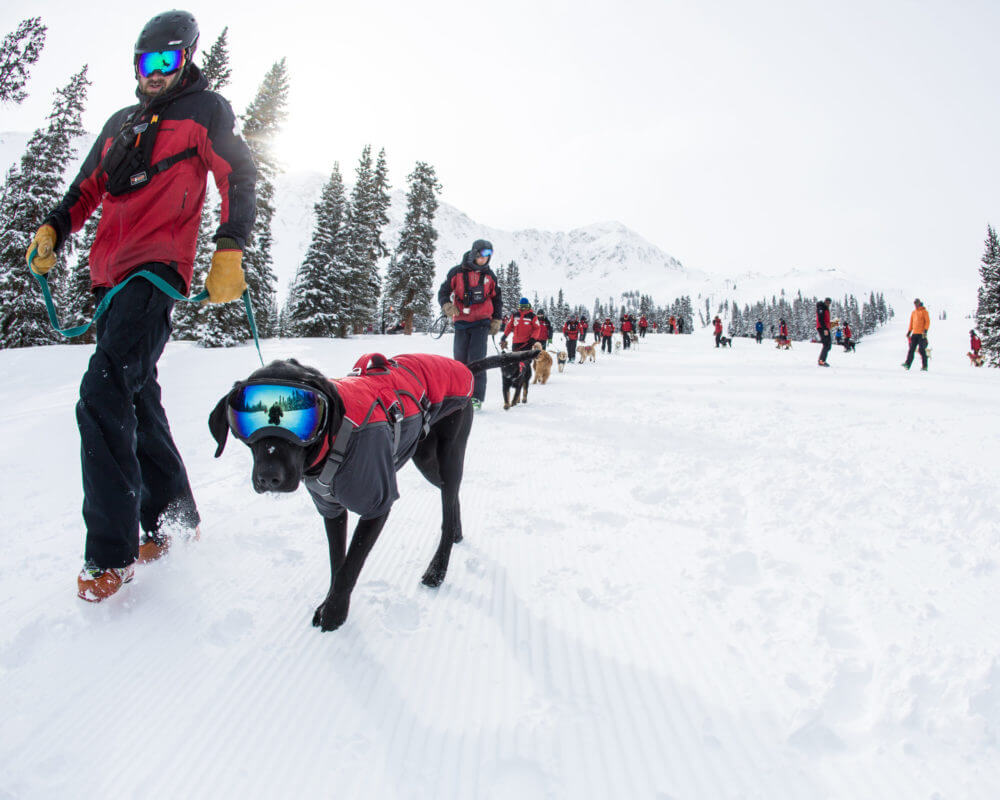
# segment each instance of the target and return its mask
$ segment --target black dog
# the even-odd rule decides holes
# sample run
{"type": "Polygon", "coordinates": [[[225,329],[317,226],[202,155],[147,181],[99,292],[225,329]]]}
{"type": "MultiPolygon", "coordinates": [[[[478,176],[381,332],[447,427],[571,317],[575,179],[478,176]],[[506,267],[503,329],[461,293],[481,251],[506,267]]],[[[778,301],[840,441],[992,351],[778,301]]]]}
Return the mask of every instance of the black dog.
{"type": "Polygon", "coordinates": [[[531,350],[518,352],[517,355],[530,354],[525,360],[509,360],[501,366],[502,390],[504,401],[504,409],[508,410],[511,406],[516,405],[520,402],[527,403],[528,387],[532,374],[531,364],[525,362],[533,360],[537,353],[531,350]],[[513,400],[510,399],[510,393],[513,389],[513,400]]]}
{"type": "Polygon", "coordinates": [[[856,350],[855,343],[853,339],[845,339],[842,343],[845,352],[852,352],[856,350]]]}
{"type": "Polygon", "coordinates": [[[392,361],[378,354],[361,357],[352,377],[332,381],[315,369],[292,360],[275,361],[235,385],[209,415],[209,428],[217,443],[216,458],[222,454],[230,430],[250,447],[253,456],[252,483],[256,492],[292,492],[304,481],[326,527],[331,568],[331,585],[326,598],[315,611],[312,624],[327,632],[342,626],[348,615],[350,597],[366,558],[384,526],[392,503],[399,497],[394,473],[411,458],[426,479],[441,490],[442,522],[440,542],[421,582],[430,587],[438,587],[446,576],[452,544],[462,540],[459,492],[463,474],[465,451],[472,424],[472,374],[529,359],[536,354],[530,351],[490,357],[466,366],[438,355],[400,356],[392,361]],[[315,433],[305,442],[282,427],[302,413],[293,405],[277,427],[266,424],[243,439],[237,428],[236,415],[252,416],[254,410],[246,402],[247,388],[268,387],[273,381],[282,389],[322,400],[315,433]],[[347,510],[361,516],[347,547],[347,510]]]}
{"type": "Polygon", "coordinates": [[[732,347],[732,339],[723,335],[720,339],[720,345],[723,347],[732,347]]]}

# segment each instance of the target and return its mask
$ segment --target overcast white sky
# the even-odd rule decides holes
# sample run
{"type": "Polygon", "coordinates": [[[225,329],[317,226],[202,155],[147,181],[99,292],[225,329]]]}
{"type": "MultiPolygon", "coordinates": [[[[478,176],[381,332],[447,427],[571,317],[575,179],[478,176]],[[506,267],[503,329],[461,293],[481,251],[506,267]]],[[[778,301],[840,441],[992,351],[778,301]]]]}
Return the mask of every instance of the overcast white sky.
{"type": "MultiPolygon", "coordinates": [[[[444,187],[443,198],[485,225],[565,229],[611,218],[623,222],[693,268],[728,274],[836,266],[860,278],[912,288],[975,283],[987,222],[1000,226],[1000,107],[996,96],[1000,3],[995,0],[772,0],[763,3],[734,0],[507,0],[503,2],[383,0],[311,3],[251,1],[186,5],[200,21],[204,50],[228,24],[234,77],[227,94],[238,112],[243,110],[272,61],[287,55],[292,81],[290,115],[280,153],[289,167],[328,171],[337,159],[349,180],[363,144],[386,148],[393,184],[400,188],[417,158],[434,164],[444,187]]],[[[34,130],[47,114],[53,91],[85,62],[94,83],[85,122],[95,133],[111,113],[132,100],[132,45],[145,20],[163,8],[113,0],[99,4],[41,0],[22,11],[0,10],[0,32],[6,33],[28,14],[40,14],[49,26],[48,44],[28,86],[32,96],[21,107],[3,109],[0,130],[34,130]]]]}

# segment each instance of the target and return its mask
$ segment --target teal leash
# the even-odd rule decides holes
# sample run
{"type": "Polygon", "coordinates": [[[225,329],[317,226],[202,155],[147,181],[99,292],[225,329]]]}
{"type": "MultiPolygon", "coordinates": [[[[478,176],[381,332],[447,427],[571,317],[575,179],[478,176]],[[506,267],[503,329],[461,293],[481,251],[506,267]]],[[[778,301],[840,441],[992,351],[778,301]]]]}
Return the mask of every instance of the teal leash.
{"type": "MultiPolygon", "coordinates": [[[[29,267],[29,271],[38,283],[43,295],[50,323],[56,332],[67,338],[73,338],[81,335],[93,325],[107,309],[115,295],[125,287],[131,280],[141,277],[175,300],[200,303],[208,299],[209,295],[206,289],[192,297],[186,297],[158,275],[145,270],[135,272],[124,281],[109,290],[97,307],[93,318],[87,323],[68,329],[61,328],[46,277],[37,273],[29,267]]],[[[249,291],[245,290],[242,295],[249,325],[262,367],[264,363],[261,351],[257,327],[255,321],[249,291]]],[[[33,261],[35,250],[33,250],[29,259],[33,261]]]]}

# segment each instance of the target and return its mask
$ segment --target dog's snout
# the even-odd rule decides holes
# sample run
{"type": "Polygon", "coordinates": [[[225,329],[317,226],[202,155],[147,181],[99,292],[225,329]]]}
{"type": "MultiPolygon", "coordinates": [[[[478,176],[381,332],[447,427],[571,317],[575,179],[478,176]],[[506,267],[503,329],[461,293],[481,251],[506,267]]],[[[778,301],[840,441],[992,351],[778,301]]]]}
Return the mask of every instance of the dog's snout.
{"type": "Polygon", "coordinates": [[[272,461],[255,465],[253,476],[253,483],[255,490],[259,493],[274,491],[282,491],[287,481],[287,473],[281,464],[272,461]]]}

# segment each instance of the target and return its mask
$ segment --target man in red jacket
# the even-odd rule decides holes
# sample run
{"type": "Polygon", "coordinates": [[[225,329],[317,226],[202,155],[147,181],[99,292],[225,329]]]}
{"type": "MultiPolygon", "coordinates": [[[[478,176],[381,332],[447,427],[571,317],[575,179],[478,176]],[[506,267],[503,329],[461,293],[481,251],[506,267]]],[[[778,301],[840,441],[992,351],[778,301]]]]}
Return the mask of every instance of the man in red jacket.
{"type": "MultiPolygon", "coordinates": [[[[151,271],[183,294],[189,291],[208,172],[212,172],[222,199],[221,222],[215,234],[216,249],[206,283],[211,303],[238,299],[246,287],[241,255],[254,220],[256,168],[228,101],[207,89],[207,81],[192,61],[200,32],[192,14],[170,10],[149,20],[136,42],[133,60],[139,103],[117,112],[105,125],[71,187],[35,235],[27,254],[30,269],[45,275],[56,263],[56,253],[100,205],[104,209],[89,256],[91,280],[97,301],[137,270],[151,271]]],[[[76,412],[80,433],[86,533],[85,562],[77,581],[79,597],[95,603],[113,594],[134,576],[134,562],[157,559],[169,546],[168,530],[195,530],[200,520],[181,456],[174,443],[161,401],[156,365],[170,335],[173,300],[149,281],[137,278],[121,289],[96,325],[97,345],[81,384],[76,412]]]]}
{"type": "Polygon", "coordinates": [[[649,323],[645,315],[641,315],[638,324],[638,333],[640,338],[644,338],[647,332],[648,327],[649,323]]]}
{"type": "Polygon", "coordinates": [[[605,320],[600,330],[602,341],[601,348],[603,352],[612,353],[612,336],[615,331],[615,328],[609,316],[605,320]]]}
{"type": "Polygon", "coordinates": [[[818,365],[822,367],[830,367],[826,360],[832,345],[830,312],[831,298],[826,298],[825,300],[817,303],[817,312],[816,327],[822,346],[818,361],[818,365]]]}
{"type": "Polygon", "coordinates": [[[723,325],[720,317],[716,316],[713,320],[715,340],[715,344],[716,348],[719,348],[721,344],[721,339],[723,332],[723,325]]]}
{"type": "Polygon", "coordinates": [[[530,303],[525,296],[519,299],[519,312],[510,318],[501,337],[501,344],[505,343],[508,336],[512,334],[512,351],[530,350],[536,341],[541,341],[541,328],[537,317],[532,310],[530,303]]]}
{"type": "Polygon", "coordinates": [[[623,345],[623,349],[629,349],[631,335],[634,329],[634,325],[631,314],[625,314],[621,319],[621,325],[620,329],[622,333],[623,345]]]}
{"type": "Polygon", "coordinates": [[[575,316],[571,316],[564,324],[562,331],[565,336],[569,363],[574,363],[576,346],[580,333],[580,326],[579,322],[575,316]]]}

